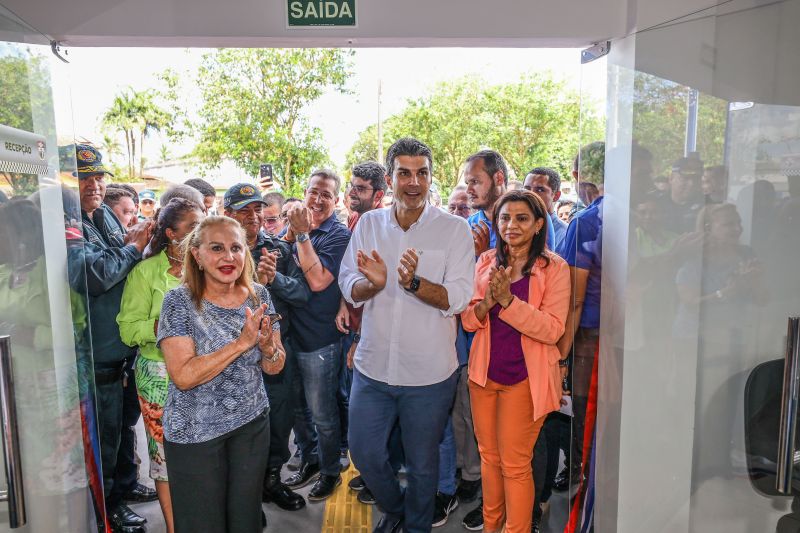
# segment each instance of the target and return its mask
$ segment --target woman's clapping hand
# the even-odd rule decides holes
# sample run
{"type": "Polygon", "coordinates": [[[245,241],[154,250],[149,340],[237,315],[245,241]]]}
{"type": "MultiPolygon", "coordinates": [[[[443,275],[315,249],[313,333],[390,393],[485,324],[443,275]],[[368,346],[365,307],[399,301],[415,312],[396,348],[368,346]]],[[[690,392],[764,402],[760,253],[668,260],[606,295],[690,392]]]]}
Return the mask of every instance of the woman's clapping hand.
{"type": "Polygon", "coordinates": [[[266,308],[266,304],[262,304],[254,310],[247,307],[245,310],[245,322],[238,340],[241,344],[244,351],[248,350],[258,343],[262,325],[262,321],[266,308]]]}

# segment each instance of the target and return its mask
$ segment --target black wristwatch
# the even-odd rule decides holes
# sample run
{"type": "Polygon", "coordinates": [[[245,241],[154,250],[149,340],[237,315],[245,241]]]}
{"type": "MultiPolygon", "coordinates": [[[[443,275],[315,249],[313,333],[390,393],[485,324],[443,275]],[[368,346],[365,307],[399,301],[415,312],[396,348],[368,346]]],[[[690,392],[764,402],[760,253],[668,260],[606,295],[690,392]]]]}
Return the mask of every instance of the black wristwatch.
{"type": "Polygon", "coordinates": [[[407,291],[411,293],[414,293],[419,289],[420,285],[420,278],[416,276],[414,276],[411,281],[409,287],[405,289],[407,291]]]}
{"type": "Polygon", "coordinates": [[[353,342],[355,344],[359,343],[361,337],[359,333],[355,333],[354,335],[353,342]]]}

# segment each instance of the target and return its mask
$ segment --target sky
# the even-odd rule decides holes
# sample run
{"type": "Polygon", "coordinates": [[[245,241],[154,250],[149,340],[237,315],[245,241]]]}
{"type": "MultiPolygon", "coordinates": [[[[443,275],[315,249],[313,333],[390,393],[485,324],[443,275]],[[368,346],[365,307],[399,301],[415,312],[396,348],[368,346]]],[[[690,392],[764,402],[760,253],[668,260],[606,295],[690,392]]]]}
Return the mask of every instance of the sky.
{"type": "MultiPolygon", "coordinates": [[[[399,48],[387,49],[365,48],[356,50],[353,60],[354,75],[348,84],[351,94],[344,95],[330,91],[307,109],[310,122],[321,129],[332,160],[336,165],[342,165],[347,152],[356,139],[359,132],[378,120],[378,82],[382,84],[381,115],[384,120],[402,110],[407,100],[423,96],[438,82],[476,73],[492,84],[516,81],[522,73],[548,69],[567,80],[571,86],[599,102],[605,99],[605,67],[596,63],[589,68],[580,66],[580,51],[576,49],[551,49],[399,48]]],[[[55,80],[56,93],[71,101],[72,117],[76,138],[89,140],[98,144],[102,142],[101,117],[118,93],[129,87],[139,90],[160,86],[156,75],[169,67],[179,71],[193,72],[205,50],[138,48],[71,48],[69,52],[71,76],[89,71],[103,74],[88,84],[65,78],[55,80]]],[[[190,149],[190,145],[174,145],[167,139],[153,138],[146,142],[145,155],[149,161],[156,162],[161,144],[168,144],[171,155],[182,155],[190,149]]],[[[198,103],[197,95],[187,95],[187,102],[196,107],[198,103]]]]}

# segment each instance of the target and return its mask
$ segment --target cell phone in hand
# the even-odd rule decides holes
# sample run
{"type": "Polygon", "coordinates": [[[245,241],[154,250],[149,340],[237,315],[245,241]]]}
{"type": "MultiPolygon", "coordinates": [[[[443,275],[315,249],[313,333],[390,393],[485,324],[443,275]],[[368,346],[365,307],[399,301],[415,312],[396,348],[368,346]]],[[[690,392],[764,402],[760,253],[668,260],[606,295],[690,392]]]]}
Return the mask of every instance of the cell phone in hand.
{"type": "Polygon", "coordinates": [[[259,184],[262,189],[267,189],[271,188],[274,184],[273,179],[273,166],[270,164],[260,164],[260,180],[259,184]]]}

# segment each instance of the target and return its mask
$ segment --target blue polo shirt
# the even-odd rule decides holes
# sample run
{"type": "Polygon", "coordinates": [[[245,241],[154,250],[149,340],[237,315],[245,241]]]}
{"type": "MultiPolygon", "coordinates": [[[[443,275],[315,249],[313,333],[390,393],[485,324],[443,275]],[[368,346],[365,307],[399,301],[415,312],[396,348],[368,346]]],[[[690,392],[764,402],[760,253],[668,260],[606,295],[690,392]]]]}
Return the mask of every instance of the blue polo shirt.
{"type": "MultiPolygon", "coordinates": [[[[496,237],[492,227],[492,223],[485,214],[483,210],[479,210],[467,219],[471,228],[478,226],[481,221],[485,222],[489,229],[489,234],[490,238],[489,245],[489,249],[494,249],[496,245],[496,237]]],[[[552,222],[548,218],[546,220],[547,241],[546,242],[547,246],[550,250],[554,250],[556,241],[552,222]]]]}
{"type": "Polygon", "coordinates": [[[566,234],[567,224],[562,220],[558,216],[556,212],[554,212],[549,214],[554,231],[555,246],[552,249],[555,251],[563,240],[566,234]]]}
{"type": "Polygon", "coordinates": [[[585,209],[577,213],[569,225],[564,238],[556,251],[571,266],[589,271],[586,293],[579,326],[586,328],[599,328],[600,323],[602,245],[603,197],[599,197],[585,209]]]}
{"type": "MultiPolygon", "coordinates": [[[[334,214],[309,233],[311,243],[323,267],[333,274],[333,280],[326,289],[319,292],[312,292],[310,300],[304,307],[294,309],[292,315],[293,344],[302,352],[314,351],[339,341],[342,336],[335,324],[335,317],[338,312],[341,294],[337,281],[340,265],[352,234],[343,223],[338,221],[334,214]]],[[[292,243],[292,252],[297,262],[297,245],[292,243]]]]}

